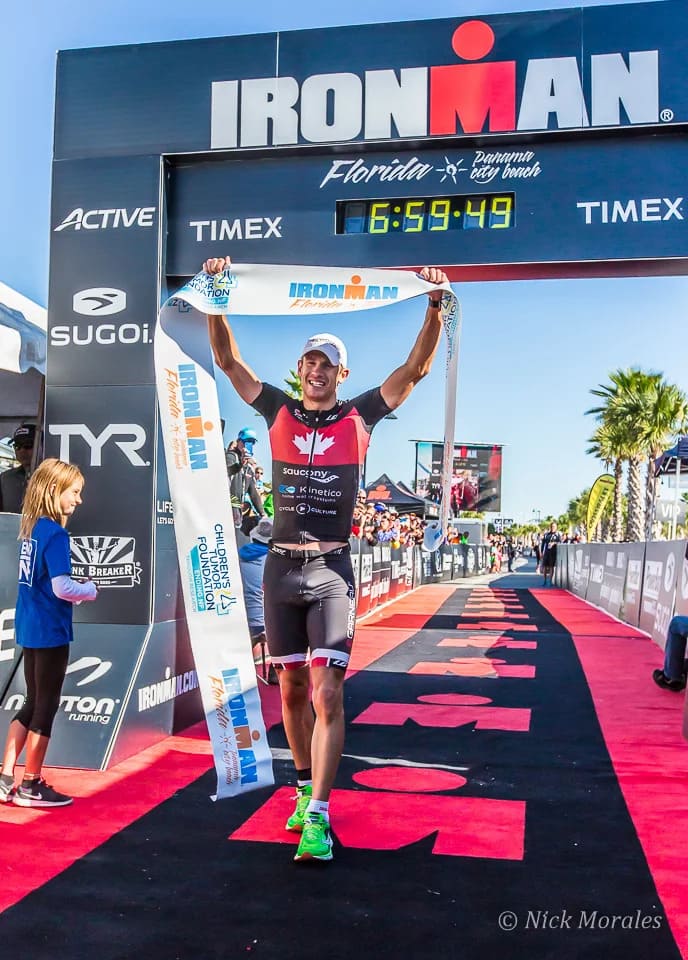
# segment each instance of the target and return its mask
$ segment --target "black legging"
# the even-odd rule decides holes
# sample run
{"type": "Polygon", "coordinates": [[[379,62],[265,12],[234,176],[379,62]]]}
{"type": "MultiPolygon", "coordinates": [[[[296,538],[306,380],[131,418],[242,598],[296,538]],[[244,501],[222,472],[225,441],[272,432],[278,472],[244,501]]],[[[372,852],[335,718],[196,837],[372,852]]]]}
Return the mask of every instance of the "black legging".
{"type": "Polygon", "coordinates": [[[23,654],[24,670],[27,692],[24,704],[14,718],[30,731],[47,737],[51,735],[53,721],[59,707],[61,692],[69,658],[69,644],[47,648],[24,648],[23,654]]]}

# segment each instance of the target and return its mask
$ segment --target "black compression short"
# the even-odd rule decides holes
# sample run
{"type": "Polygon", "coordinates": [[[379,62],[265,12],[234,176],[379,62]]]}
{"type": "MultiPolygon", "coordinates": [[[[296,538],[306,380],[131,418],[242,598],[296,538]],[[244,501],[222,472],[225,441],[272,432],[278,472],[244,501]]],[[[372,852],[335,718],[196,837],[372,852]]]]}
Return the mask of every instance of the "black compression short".
{"type": "Polygon", "coordinates": [[[266,635],[271,658],[274,666],[289,669],[305,666],[310,652],[310,665],[347,669],[355,628],[355,586],[349,548],[304,561],[267,553],[264,575],[264,606],[266,635]]]}

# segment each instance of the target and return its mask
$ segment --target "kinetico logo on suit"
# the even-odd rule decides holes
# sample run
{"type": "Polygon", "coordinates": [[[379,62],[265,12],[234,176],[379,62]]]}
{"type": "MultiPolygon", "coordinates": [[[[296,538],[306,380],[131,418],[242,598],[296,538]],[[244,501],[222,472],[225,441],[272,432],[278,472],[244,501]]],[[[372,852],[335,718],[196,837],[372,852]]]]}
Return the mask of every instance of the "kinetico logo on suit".
{"type": "Polygon", "coordinates": [[[321,143],[418,137],[602,127],[658,123],[659,114],[658,50],[648,50],[594,54],[582,65],[575,55],[527,60],[520,95],[517,86],[517,60],[484,60],[492,51],[496,36],[486,21],[470,20],[458,25],[451,39],[452,50],[463,63],[436,66],[368,70],[362,75],[345,72],[309,75],[302,83],[290,76],[212,82],[211,147],[220,149],[302,143],[321,143]],[[588,99],[584,93],[582,72],[590,78],[588,99]]]}

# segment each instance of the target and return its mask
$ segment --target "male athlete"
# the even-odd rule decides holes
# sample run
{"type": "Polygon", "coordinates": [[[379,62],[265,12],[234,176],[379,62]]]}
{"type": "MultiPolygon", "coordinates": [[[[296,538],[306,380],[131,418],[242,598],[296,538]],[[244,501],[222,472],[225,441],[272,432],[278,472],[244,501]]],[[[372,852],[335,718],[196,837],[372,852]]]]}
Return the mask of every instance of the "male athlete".
{"type": "MultiPolygon", "coordinates": [[[[279,676],[284,727],[297,772],[296,807],[285,828],[302,834],[294,860],[332,860],[332,841],[329,828],[329,798],[343,749],[344,731],[343,682],[350,655],[355,625],[355,587],[348,543],[361,471],[373,426],[402,403],[429,370],[442,334],[440,291],[431,292],[423,324],[407,360],[379,386],[348,401],[337,400],[337,389],[348,377],[346,346],[332,334],[318,334],[307,340],[296,367],[302,388],[302,400],[295,400],[276,387],[261,381],[242,359],[226,316],[208,316],[210,340],[216,363],[226,373],[239,396],[263,416],[268,424],[273,462],[274,528],[264,573],[265,626],[271,657],[279,676]],[[308,691],[312,683],[312,709],[308,691]]],[[[230,268],[230,258],[208,259],[202,269],[211,276],[230,268]]],[[[448,280],[442,269],[425,267],[419,276],[439,286],[448,280]]]]}

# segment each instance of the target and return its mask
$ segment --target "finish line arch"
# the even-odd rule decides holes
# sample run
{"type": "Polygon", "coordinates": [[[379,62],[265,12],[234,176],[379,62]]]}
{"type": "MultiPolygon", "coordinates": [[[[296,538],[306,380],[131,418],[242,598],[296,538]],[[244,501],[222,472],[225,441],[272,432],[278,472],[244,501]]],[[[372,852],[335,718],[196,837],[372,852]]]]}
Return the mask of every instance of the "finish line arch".
{"type": "Polygon", "coordinates": [[[192,662],[177,651],[178,625],[183,623],[172,520],[159,432],[152,349],[153,327],[160,302],[206,258],[230,252],[239,262],[416,268],[428,262],[444,266],[452,281],[684,274],[687,262],[685,185],[688,109],[684,45],[688,12],[679,0],[389,24],[62,52],[58,56],[51,234],[46,454],[73,459],[84,467],[89,494],[71,529],[76,559],[104,586],[98,603],[75,612],[79,653],[109,662],[111,713],[68,719],[72,754],[61,762],[105,766],[168,731],[173,711],[197,710],[192,662]],[[166,697],[137,697],[165,682],[166,697]]]}

